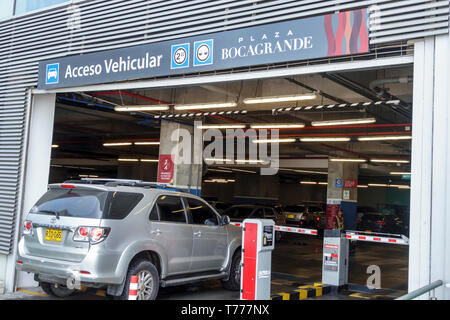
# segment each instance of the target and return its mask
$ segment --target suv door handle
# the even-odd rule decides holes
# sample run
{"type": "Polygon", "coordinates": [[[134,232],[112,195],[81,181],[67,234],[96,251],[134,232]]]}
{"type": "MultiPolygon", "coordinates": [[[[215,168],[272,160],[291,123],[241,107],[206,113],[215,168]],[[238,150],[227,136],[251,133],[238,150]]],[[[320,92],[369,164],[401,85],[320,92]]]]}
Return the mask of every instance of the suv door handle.
{"type": "Polygon", "coordinates": [[[151,234],[155,234],[158,235],[162,233],[158,228],[157,230],[153,231],[151,231],[151,234]]]}
{"type": "Polygon", "coordinates": [[[196,236],[201,237],[202,233],[201,231],[197,231],[199,232],[194,232],[194,236],[196,236]]]}

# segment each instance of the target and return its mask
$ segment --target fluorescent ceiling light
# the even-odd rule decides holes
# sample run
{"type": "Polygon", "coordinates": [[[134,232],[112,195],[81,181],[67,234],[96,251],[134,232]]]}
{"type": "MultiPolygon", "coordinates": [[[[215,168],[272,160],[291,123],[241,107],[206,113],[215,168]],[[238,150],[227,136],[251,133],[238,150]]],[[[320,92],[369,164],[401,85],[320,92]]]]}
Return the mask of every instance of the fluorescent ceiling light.
{"type": "Polygon", "coordinates": [[[237,106],[237,102],[217,102],[219,103],[214,103],[196,104],[176,105],[175,105],[174,109],[177,110],[198,110],[207,109],[228,108],[232,108],[237,106]]]}
{"type": "Polygon", "coordinates": [[[277,96],[268,97],[252,98],[248,98],[244,100],[245,105],[246,104],[261,104],[265,103],[284,102],[292,102],[306,100],[312,100],[317,98],[317,94],[301,94],[303,95],[299,95],[277,96]]]}
{"type": "Polygon", "coordinates": [[[220,169],[209,169],[207,170],[213,172],[228,173],[232,173],[234,172],[230,170],[220,169]]]}
{"type": "Polygon", "coordinates": [[[300,141],[303,142],[349,142],[351,139],[347,137],[312,137],[310,138],[301,138],[300,141]]]}
{"type": "Polygon", "coordinates": [[[317,182],[309,181],[301,181],[300,184],[311,185],[317,185],[317,182]]]}
{"type": "Polygon", "coordinates": [[[389,187],[389,185],[387,184],[368,184],[369,187],[389,187]]]}
{"type": "Polygon", "coordinates": [[[136,142],[133,144],[138,145],[160,145],[160,142],[136,142]]]}
{"type": "Polygon", "coordinates": [[[233,160],[231,159],[215,158],[205,158],[204,160],[208,162],[233,162],[233,160]]]}
{"type": "Polygon", "coordinates": [[[299,123],[297,124],[254,124],[250,126],[253,129],[283,129],[300,128],[304,128],[305,126],[305,124],[299,123]]]}
{"type": "Polygon", "coordinates": [[[123,112],[142,111],[165,111],[169,110],[169,106],[167,105],[138,105],[134,106],[117,106],[113,109],[118,112],[123,112]]]}
{"type": "Polygon", "coordinates": [[[119,158],[118,161],[121,162],[139,162],[139,159],[131,159],[119,158]]]}
{"type": "Polygon", "coordinates": [[[54,144],[53,146],[52,144],[52,148],[59,148],[59,145],[54,144]]]}
{"type": "Polygon", "coordinates": [[[355,162],[362,163],[368,161],[364,159],[345,159],[333,158],[331,159],[330,160],[330,161],[335,162],[355,162]]]}
{"type": "Polygon", "coordinates": [[[102,145],[106,147],[115,146],[129,146],[133,144],[130,142],[124,142],[122,143],[105,143],[102,145]]]}
{"type": "Polygon", "coordinates": [[[408,160],[404,160],[386,159],[372,159],[369,161],[376,163],[394,163],[407,164],[411,162],[408,160]]]}
{"type": "Polygon", "coordinates": [[[252,140],[253,143],[262,144],[279,143],[289,143],[296,142],[296,139],[266,139],[262,140],[252,140]]]}
{"type": "Polygon", "coordinates": [[[235,159],[236,163],[249,163],[254,164],[261,163],[265,163],[265,161],[261,160],[255,160],[247,159],[249,160],[241,159],[235,159]]]}
{"type": "Polygon", "coordinates": [[[210,179],[208,180],[204,180],[205,183],[233,183],[236,181],[232,179],[210,179]]]}
{"type": "Polygon", "coordinates": [[[411,172],[390,172],[391,175],[411,175],[411,172]]]}
{"type": "Polygon", "coordinates": [[[359,185],[356,187],[361,188],[368,188],[368,185],[359,185]]]}
{"type": "Polygon", "coordinates": [[[328,185],[328,182],[320,182],[317,184],[322,185],[328,185]]]}
{"type": "Polygon", "coordinates": [[[139,161],[144,162],[155,162],[155,163],[160,161],[157,159],[142,159],[139,161]]]}
{"type": "Polygon", "coordinates": [[[358,141],[381,141],[398,140],[411,140],[412,138],[412,136],[371,136],[369,137],[360,137],[359,136],[358,141]]]}
{"type": "Polygon", "coordinates": [[[232,171],[246,173],[257,174],[255,173],[257,172],[253,171],[238,169],[231,169],[232,171]]]}
{"type": "Polygon", "coordinates": [[[220,125],[201,125],[197,126],[197,129],[201,129],[205,130],[210,129],[242,129],[246,128],[246,125],[242,124],[231,125],[229,124],[222,124],[220,125]]]}
{"type": "Polygon", "coordinates": [[[318,121],[312,122],[312,126],[316,127],[321,126],[334,126],[345,125],[362,124],[366,124],[375,123],[377,119],[373,118],[363,118],[359,119],[348,119],[340,120],[322,121],[318,121]]]}

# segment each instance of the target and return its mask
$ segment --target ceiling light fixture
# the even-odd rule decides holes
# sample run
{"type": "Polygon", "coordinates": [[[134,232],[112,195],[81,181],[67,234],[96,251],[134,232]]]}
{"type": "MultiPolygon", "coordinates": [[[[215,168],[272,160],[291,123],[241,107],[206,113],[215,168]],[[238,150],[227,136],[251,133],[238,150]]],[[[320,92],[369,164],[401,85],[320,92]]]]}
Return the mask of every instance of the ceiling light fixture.
{"type": "Polygon", "coordinates": [[[131,159],[119,158],[118,161],[121,162],[139,162],[139,159],[131,159]]]}
{"type": "Polygon", "coordinates": [[[408,136],[404,135],[406,136],[378,136],[364,137],[360,137],[359,136],[358,141],[388,141],[407,140],[411,140],[412,138],[412,136],[408,136]]]}
{"type": "Polygon", "coordinates": [[[59,148],[59,145],[55,144],[51,146],[53,147],[51,148],[59,148]]]}
{"type": "Polygon", "coordinates": [[[373,118],[363,118],[361,119],[348,119],[340,120],[320,121],[316,121],[312,122],[312,126],[314,127],[329,126],[352,125],[361,124],[368,124],[375,123],[377,119],[373,118]]]}
{"type": "Polygon", "coordinates": [[[252,140],[253,143],[259,144],[263,144],[280,143],[291,143],[296,142],[296,139],[264,139],[262,140],[252,140]]]}
{"type": "Polygon", "coordinates": [[[304,128],[305,126],[305,124],[299,123],[295,124],[254,124],[250,126],[253,129],[287,129],[304,128]]]}
{"type": "Polygon", "coordinates": [[[160,142],[136,142],[133,144],[138,145],[160,145],[160,142]]]}
{"type": "Polygon", "coordinates": [[[411,175],[411,172],[390,172],[391,175],[411,175]]]}
{"type": "Polygon", "coordinates": [[[300,141],[303,142],[348,142],[352,139],[351,138],[345,137],[313,137],[309,138],[301,138],[300,141]]]}
{"type": "Polygon", "coordinates": [[[242,124],[231,125],[227,124],[226,125],[222,124],[223,125],[201,125],[197,126],[197,129],[207,130],[208,129],[242,129],[246,128],[246,125],[242,124]]]}
{"type": "Polygon", "coordinates": [[[118,112],[124,112],[143,111],[166,111],[170,109],[168,105],[137,105],[135,106],[117,106],[113,109],[118,112]]]}
{"type": "Polygon", "coordinates": [[[307,100],[312,100],[317,98],[316,94],[311,93],[311,94],[294,95],[282,96],[263,97],[257,98],[248,98],[244,100],[245,105],[246,104],[262,104],[266,103],[287,102],[291,102],[307,100]]]}
{"type": "Polygon", "coordinates": [[[300,184],[311,185],[315,185],[319,184],[317,182],[309,181],[301,181],[300,184]]]}
{"type": "Polygon", "coordinates": [[[103,145],[104,147],[119,146],[130,146],[133,144],[130,142],[125,142],[121,143],[104,143],[103,145]]]}
{"type": "Polygon", "coordinates": [[[175,110],[196,110],[209,109],[228,108],[232,108],[237,106],[237,102],[219,102],[215,103],[196,104],[176,105],[174,107],[175,110]]]}
{"type": "Polygon", "coordinates": [[[357,188],[368,188],[368,185],[358,185],[357,188]]]}
{"type": "Polygon", "coordinates": [[[405,160],[387,159],[371,159],[370,161],[374,163],[394,163],[405,164],[409,164],[410,162],[409,160],[405,160]]]}
{"type": "Polygon", "coordinates": [[[333,158],[331,159],[330,160],[330,161],[335,162],[350,162],[363,163],[368,161],[364,159],[343,159],[337,158],[333,158]]]}
{"type": "Polygon", "coordinates": [[[160,161],[157,159],[142,159],[139,161],[144,162],[150,162],[155,163],[160,161]]]}

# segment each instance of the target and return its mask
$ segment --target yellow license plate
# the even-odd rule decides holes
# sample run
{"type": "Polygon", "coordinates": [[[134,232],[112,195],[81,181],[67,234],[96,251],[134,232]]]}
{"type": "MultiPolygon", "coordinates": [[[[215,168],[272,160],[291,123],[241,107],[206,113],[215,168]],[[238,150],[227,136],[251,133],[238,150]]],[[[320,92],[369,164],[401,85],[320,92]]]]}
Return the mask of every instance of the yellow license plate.
{"type": "Polygon", "coordinates": [[[293,219],[296,217],[293,215],[288,215],[288,218],[293,219]]]}
{"type": "Polygon", "coordinates": [[[62,240],[62,230],[52,229],[46,229],[45,235],[45,239],[46,241],[61,242],[62,240]]]}

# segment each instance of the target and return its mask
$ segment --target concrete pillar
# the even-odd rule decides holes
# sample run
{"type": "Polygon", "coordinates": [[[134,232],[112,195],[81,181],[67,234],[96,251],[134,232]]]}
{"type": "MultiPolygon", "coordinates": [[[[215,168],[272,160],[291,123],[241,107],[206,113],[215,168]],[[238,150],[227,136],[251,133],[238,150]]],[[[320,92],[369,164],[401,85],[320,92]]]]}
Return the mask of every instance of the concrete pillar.
{"type": "MultiPolygon", "coordinates": [[[[23,200],[22,214],[15,222],[21,227],[27,214],[36,202],[47,190],[48,185],[51,159],[55,105],[55,94],[49,94],[45,95],[37,95],[32,98],[31,115],[25,167],[25,182],[23,200]]],[[[33,281],[33,275],[24,272],[20,272],[17,277],[17,283],[14,285],[15,275],[15,265],[17,245],[16,241],[13,248],[13,253],[8,258],[8,262],[6,270],[6,277],[5,286],[7,291],[13,291],[15,285],[18,287],[26,287],[37,286],[37,282],[33,281]]],[[[17,241],[21,239],[17,237],[17,241]]]]}
{"type": "Polygon", "coordinates": [[[334,227],[336,219],[335,217],[339,208],[343,211],[344,221],[344,228],[347,230],[356,230],[357,198],[357,184],[359,167],[358,164],[345,162],[335,162],[329,161],[328,168],[327,206],[326,223],[326,228],[331,229],[334,227]]]}
{"type": "Polygon", "coordinates": [[[166,182],[161,180],[162,172],[165,171],[164,167],[163,159],[167,159],[171,155],[172,163],[169,167],[171,175],[171,179],[167,182],[176,187],[180,188],[197,195],[201,195],[202,175],[202,162],[203,142],[201,130],[196,129],[191,125],[173,121],[161,120],[160,145],[159,155],[158,182],[166,182]],[[170,169],[173,164],[173,171],[170,169]]]}

